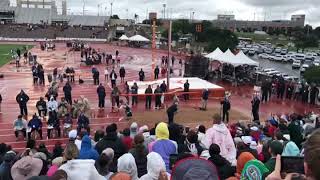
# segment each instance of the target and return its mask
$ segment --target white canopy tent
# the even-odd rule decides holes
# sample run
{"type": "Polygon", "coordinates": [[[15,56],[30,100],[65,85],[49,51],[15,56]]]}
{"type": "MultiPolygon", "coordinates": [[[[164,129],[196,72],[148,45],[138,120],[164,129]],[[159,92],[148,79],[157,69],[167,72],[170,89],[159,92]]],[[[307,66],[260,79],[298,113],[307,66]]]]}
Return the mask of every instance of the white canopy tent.
{"type": "Polygon", "coordinates": [[[124,41],[129,40],[129,39],[124,33],[119,39],[119,40],[123,40],[124,41]]]}
{"type": "Polygon", "coordinates": [[[150,40],[140,35],[135,35],[131,37],[130,36],[129,41],[142,42],[149,42],[150,40]]]}
{"type": "Polygon", "coordinates": [[[210,58],[208,59],[213,60],[217,57],[222,55],[223,53],[220,49],[219,47],[217,48],[212,52],[206,55],[205,57],[210,58]]]}
{"type": "Polygon", "coordinates": [[[246,56],[243,52],[244,51],[240,51],[236,56],[236,58],[241,64],[246,65],[255,66],[259,66],[259,63],[246,56]]]}

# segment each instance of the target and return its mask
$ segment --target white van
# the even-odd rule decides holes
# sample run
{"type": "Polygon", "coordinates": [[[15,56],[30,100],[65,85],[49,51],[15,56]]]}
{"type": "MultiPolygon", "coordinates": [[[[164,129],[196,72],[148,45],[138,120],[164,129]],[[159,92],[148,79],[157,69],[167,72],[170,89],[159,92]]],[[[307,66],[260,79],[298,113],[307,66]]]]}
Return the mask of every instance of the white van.
{"type": "Polygon", "coordinates": [[[299,60],[294,60],[292,65],[292,69],[297,69],[295,68],[299,69],[301,65],[301,61],[299,60]]]}
{"type": "Polygon", "coordinates": [[[296,54],[295,57],[296,60],[304,61],[306,56],[304,55],[306,54],[296,54]]]}

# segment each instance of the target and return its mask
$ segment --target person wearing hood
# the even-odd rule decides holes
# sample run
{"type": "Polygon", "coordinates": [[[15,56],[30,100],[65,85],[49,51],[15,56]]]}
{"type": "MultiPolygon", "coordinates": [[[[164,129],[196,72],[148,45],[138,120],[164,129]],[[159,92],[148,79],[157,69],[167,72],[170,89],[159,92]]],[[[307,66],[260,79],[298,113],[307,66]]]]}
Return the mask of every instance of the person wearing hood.
{"type": "Polygon", "coordinates": [[[129,128],[125,128],[122,133],[123,137],[122,135],[121,139],[123,143],[126,147],[127,151],[131,149],[132,145],[133,139],[134,138],[130,137],[130,130],[129,128]]]}
{"type": "Polygon", "coordinates": [[[286,143],[283,150],[282,155],[283,156],[298,156],[300,155],[300,151],[298,147],[294,142],[290,141],[286,143]]]}
{"type": "Polygon", "coordinates": [[[140,179],[141,180],[158,180],[159,176],[161,171],[166,171],[165,163],[164,162],[162,158],[158,153],[152,152],[147,155],[147,174],[143,175],[140,179]]]}
{"type": "Polygon", "coordinates": [[[133,139],[135,136],[136,135],[138,134],[138,128],[139,130],[138,125],[136,122],[133,122],[130,127],[130,137],[133,139]]]}
{"type": "Polygon", "coordinates": [[[32,131],[28,132],[28,138],[30,138],[32,133],[35,131],[37,131],[39,134],[41,139],[43,139],[42,134],[42,123],[38,116],[36,114],[32,116],[34,117],[28,122],[28,127],[32,129],[30,130],[32,131]]]}
{"type": "Polygon", "coordinates": [[[8,151],[4,156],[2,164],[0,166],[0,180],[12,180],[11,173],[10,171],[16,156],[16,153],[12,151],[8,151]]]}
{"type": "Polygon", "coordinates": [[[115,124],[111,124],[106,127],[106,135],[96,144],[95,148],[100,155],[104,149],[105,150],[106,148],[110,148],[114,150],[114,156],[113,161],[110,165],[110,171],[112,172],[116,172],[117,162],[118,158],[127,152],[126,149],[125,145],[123,144],[121,140],[117,135],[117,125],[115,124]]]}
{"type": "Polygon", "coordinates": [[[220,155],[220,147],[216,144],[211,144],[209,150],[210,157],[207,159],[210,161],[217,167],[218,172],[220,179],[226,179],[233,176],[235,172],[235,169],[232,167],[230,162],[220,155]]]}
{"type": "Polygon", "coordinates": [[[138,180],[137,166],[136,165],[135,160],[131,153],[127,153],[123,155],[118,159],[117,168],[118,172],[124,172],[129,174],[132,180],[138,180]]]}
{"type": "Polygon", "coordinates": [[[170,170],[169,165],[169,158],[171,154],[177,154],[177,144],[170,140],[169,139],[169,134],[168,125],[165,123],[162,122],[158,124],[155,131],[156,131],[156,136],[157,140],[149,145],[149,152],[155,152],[161,155],[166,165],[166,169],[169,173],[170,170]]]}
{"type": "Polygon", "coordinates": [[[64,158],[67,162],[61,166],[60,165],[59,170],[63,170],[67,173],[68,177],[69,180],[79,179],[88,180],[105,180],[105,178],[99,174],[95,167],[95,161],[91,159],[75,159],[79,156],[79,152],[75,144],[71,143],[69,143],[66,147],[64,154],[64,158]]]}
{"type": "Polygon", "coordinates": [[[19,104],[20,112],[21,115],[28,115],[27,104],[28,100],[29,102],[29,97],[22,89],[21,91],[16,97],[16,102],[19,104]]]}
{"type": "Polygon", "coordinates": [[[81,147],[78,159],[90,159],[97,160],[99,156],[98,152],[94,149],[92,147],[91,140],[88,135],[85,135],[82,139],[81,147]]]}
{"type": "Polygon", "coordinates": [[[114,173],[109,171],[109,167],[113,160],[114,154],[114,153],[113,149],[109,148],[108,148],[104,150],[96,161],[95,164],[95,166],[100,175],[104,176],[107,180],[113,175],[113,174],[114,173]]]}
{"type": "Polygon", "coordinates": [[[236,169],[237,176],[240,176],[244,167],[245,167],[245,164],[249,161],[255,159],[255,158],[251,153],[247,152],[244,152],[240,154],[237,160],[236,169]]]}
{"type": "Polygon", "coordinates": [[[49,112],[53,111],[57,111],[58,106],[58,102],[55,100],[54,99],[53,95],[52,97],[51,95],[50,100],[47,104],[48,108],[47,108],[49,112]]]}
{"type": "Polygon", "coordinates": [[[224,123],[221,122],[221,118],[219,114],[215,114],[213,117],[213,126],[207,130],[204,138],[202,142],[203,145],[208,149],[209,149],[210,145],[214,143],[219,145],[221,152],[221,156],[222,156],[228,160],[231,164],[235,165],[236,159],[236,149],[231,135],[229,130],[224,123]]]}

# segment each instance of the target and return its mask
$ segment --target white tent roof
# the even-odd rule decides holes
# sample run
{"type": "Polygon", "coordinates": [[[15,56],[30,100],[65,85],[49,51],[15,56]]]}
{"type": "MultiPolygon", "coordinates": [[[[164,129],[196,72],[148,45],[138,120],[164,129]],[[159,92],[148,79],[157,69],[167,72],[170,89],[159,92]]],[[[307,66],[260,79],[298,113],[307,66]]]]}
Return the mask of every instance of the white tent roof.
{"type": "Polygon", "coordinates": [[[220,50],[219,46],[218,48],[215,48],[217,49],[205,56],[206,57],[210,59],[214,59],[219,56],[223,54],[224,53],[220,50]]]}
{"type": "Polygon", "coordinates": [[[124,34],[118,39],[121,40],[129,40],[129,38],[124,34]]]}
{"type": "Polygon", "coordinates": [[[259,66],[259,63],[246,56],[241,50],[236,56],[237,60],[243,64],[255,66],[259,66]]]}
{"type": "Polygon", "coordinates": [[[130,36],[129,41],[146,42],[149,42],[150,40],[140,35],[135,35],[131,37],[130,36]]]}

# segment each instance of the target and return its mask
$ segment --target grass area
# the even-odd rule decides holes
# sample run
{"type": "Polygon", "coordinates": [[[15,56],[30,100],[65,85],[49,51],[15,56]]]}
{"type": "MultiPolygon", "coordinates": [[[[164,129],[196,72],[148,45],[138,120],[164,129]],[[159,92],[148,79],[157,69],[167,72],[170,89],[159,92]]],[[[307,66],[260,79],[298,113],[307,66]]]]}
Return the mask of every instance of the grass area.
{"type": "Polygon", "coordinates": [[[25,51],[24,49],[27,45],[27,49],[30,49],[34,46],[32,45],[15,44],[0,44],[0,67],[8,63],[11,59],[11,50],[15,50],[14,51],[18,48],[21,50],[21,54],[22,56],[25,51]]]}

